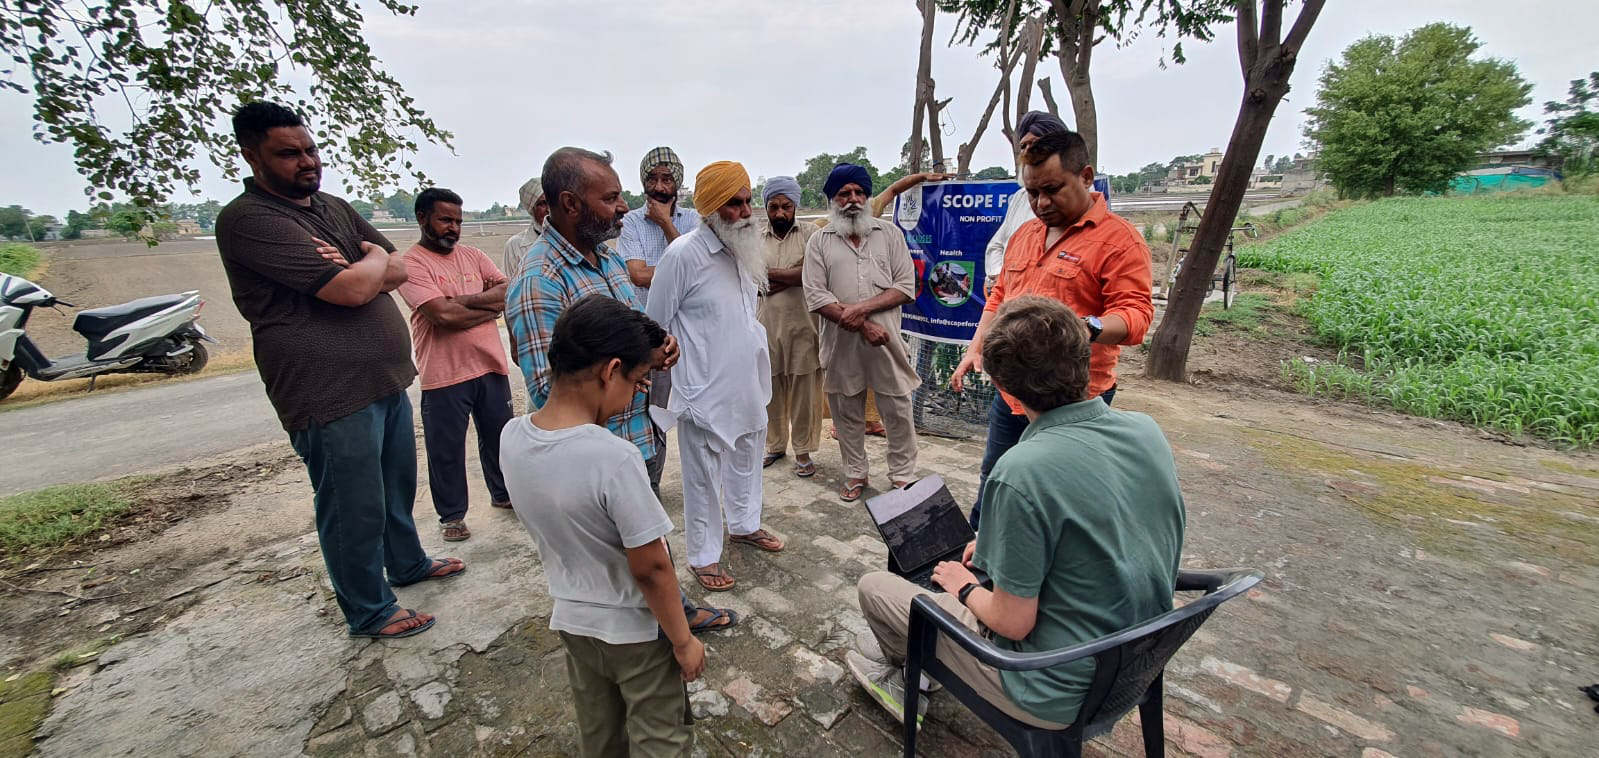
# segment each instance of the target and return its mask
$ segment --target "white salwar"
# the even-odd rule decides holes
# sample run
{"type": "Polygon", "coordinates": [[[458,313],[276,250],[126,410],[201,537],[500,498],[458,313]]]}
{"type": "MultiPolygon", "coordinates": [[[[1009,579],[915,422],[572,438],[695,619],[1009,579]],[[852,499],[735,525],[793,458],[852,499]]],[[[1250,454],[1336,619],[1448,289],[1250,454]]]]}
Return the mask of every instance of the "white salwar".
{"type": "Polygon", "coordinates": [[[651,407],[652,416],[663,430],[677,425],[683,482],[685,533],[691,566],[701,567],[720,562],[723,541],[723,519],[730,534],[748,534],[760,529],[762,502],[760,465],[767,422],[766,408],[771,392],[770,354],[765,330],[757,318],[756,288],[707,224],[673,240],[657,264],[645,312],[677,339],[681,358],[672,369],[673,385],[667,408],[651,407]]]}

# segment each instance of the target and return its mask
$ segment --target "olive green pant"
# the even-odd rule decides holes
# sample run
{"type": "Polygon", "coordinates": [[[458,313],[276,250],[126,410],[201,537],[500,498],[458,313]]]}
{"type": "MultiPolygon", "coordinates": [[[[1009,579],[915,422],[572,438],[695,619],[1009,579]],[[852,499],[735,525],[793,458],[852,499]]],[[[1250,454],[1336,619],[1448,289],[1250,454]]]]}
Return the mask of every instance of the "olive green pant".
{"type": "Polygon", "coordinates": [[[662,639],[642,643],[610,644],[594,638],[559,632],[566,651],[567,670],[576,712],[581,755],[587,758],[674,758],[690,756],[694,741],[693,721],[681,672],[668,640],[662,639]]]}

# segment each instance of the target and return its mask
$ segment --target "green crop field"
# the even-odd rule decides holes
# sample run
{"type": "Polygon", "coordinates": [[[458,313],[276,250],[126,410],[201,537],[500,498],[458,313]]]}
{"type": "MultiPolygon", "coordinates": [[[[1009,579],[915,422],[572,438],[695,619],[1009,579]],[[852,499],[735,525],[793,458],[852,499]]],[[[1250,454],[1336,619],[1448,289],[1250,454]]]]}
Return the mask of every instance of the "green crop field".
{"type": "MultiPolygon", "coordinates": [[[[1238,251],[1241,266],[1288,272],[1308,272],[1320,277],[1316,293],[1302,304],[1303,313],[1323,338],[1362,356],[1370,395],[1408,413],[1459,421],[1585,447],[1599,443],[1599,199],[1590,196],[1506,195],[1494,197],[1395,198],[1338,211],[1289,234],[1238,251]]],[[[1349,386],[1349,368],[1323,365],[1319,368],[1296,367],[1305,388],[1349,386]]]]}

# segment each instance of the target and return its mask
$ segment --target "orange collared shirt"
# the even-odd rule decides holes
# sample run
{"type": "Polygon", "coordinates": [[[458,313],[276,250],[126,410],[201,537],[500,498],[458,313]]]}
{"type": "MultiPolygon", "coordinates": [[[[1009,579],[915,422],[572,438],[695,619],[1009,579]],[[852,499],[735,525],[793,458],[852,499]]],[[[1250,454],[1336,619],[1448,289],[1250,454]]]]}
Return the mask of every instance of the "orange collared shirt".
{"type": "MultiPolygon", "coordinates": [[[[1041,295],[1061,301],[1080,316],[1119,316],[1128,324],[1128,334],[1122,345],[1140,345],[1153,318],[1151,254],[1141,234],[1130,222],[1110,212],[1101,194],[1095,193],[1089,210],[1052,245],[1046,246],[1048,227],[1037,218],[1025,223],[1009,241],[1004,258],[1005,270],[992,289],[984,311],[995,311],[1008,299],[1024,295],[1041,295]]],[[[1089,397],[1096,397],[1116,384],[1115,369],[1122,347],[1097,343],[1091,345],[1089,397]]],[[[1014,413],[1022,414],[1021,404],[1010,395],[1003,396],[1014,413]]]]}

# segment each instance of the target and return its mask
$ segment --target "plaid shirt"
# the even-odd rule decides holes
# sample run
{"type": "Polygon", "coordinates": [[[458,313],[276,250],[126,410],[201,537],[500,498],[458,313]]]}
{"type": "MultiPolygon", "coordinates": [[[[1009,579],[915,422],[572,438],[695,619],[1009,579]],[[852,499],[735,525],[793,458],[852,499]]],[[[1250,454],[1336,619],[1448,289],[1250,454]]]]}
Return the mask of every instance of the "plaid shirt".
{"type": "MultiPolygon", "coordinates": [[[[617,248],[624,260],[640,260],[650,267],[657,266],[669,243],[664,232],[658,225],[647,218],[647,207],[641,207],[630,211],[623,217],[623,225],[617,248]]],[[[687,234],[700,226],[700,215],[692,209],[678,206],[673,213],[673,224],[680,236],[687,234]]],[[[648,287],[636,287],[641,301],[648,304],[648,287]]]]}
{"type": "MultiPolygon", "coordinates": [[[[550,392],[551,376],[548,354],[556,321],[565,308],[585,296],[595,294],[612,297],[642,311],[642,305],[629,279],[624,262],[618,255],[603,244],[596,247],[597,266],[589,264],[578,251],[552,227],[548,227],[541,239],[530,249],[517,268],[507,289],[505,317],[514,353],[524,378],[531,407],[541,408],[550,392]]],[[[654,431],[647,412],[647,395],[640,392],[626,412],[609,420],[607,428],[615,434],[635,444],[647,461],[654,456],[657,449],[654,431]]]]}

